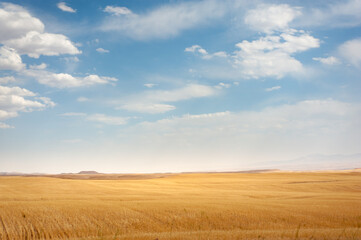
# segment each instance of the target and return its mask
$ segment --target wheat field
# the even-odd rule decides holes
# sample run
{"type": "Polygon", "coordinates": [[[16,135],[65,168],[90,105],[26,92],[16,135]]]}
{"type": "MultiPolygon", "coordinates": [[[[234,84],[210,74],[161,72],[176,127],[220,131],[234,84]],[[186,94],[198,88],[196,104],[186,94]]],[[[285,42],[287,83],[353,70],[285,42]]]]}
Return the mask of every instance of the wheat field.
{"type": "Polygon", "coordinates": [[[111,178],[87,179],[63,179],[55,177],[0,177],[0,239],[140,239],[272,239],[361,239],[361,172],[282,172],[247,174],[243,173],[208,173],[174,174],[152,177],[111,178]]]}

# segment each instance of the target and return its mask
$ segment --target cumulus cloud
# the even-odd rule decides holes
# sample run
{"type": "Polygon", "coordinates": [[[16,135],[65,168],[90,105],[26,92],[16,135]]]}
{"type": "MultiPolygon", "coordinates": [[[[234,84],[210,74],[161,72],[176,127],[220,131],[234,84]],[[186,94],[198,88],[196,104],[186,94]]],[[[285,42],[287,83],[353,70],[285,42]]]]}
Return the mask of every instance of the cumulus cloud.
{"type": "MultiPolygon", "coordinates": [[[[282,78],[284,75],[294,73],[299,73],[303,71],[303,67],[302,63],[292,56],[296,53],[319,47],[320,43],[319,39],[313,37],[302,31],[291,30],[278,35],[268,35],[257,40],[251,41],[245,40],[235,45],[239,50],[235,51],[231,54],[229,54],[230,58],[228,58],[226,52],[223,56],[227,58],[227,61],[232,63],[233,70],[238,72],[237,76],[256,79],[262,77],[271,77],[282,78]]],[[[194,53],[200,48],[195,48],[194,53]]],[[[229,73],[228,72],[225,72],[225,76],[229,73]]],[[[210,54],[206,53],[210,56],[214,55],[210,54]]]]}
{"type": "Polygon", "coordinates": [[[18,116],[18,112],[25,112],[40,111],[55,106],[55,103],[48,98],[44,97],[39,97],[34,93],[24,88],[16,87],[12,87],[0,86],[0,120],[11,118],[18,116]]]}
{"type": "Polygon", "coordinates": [[[210,0],[208,1],[186,2],[165,5],[141,14],[131,13],[124,9],[109,7],[107,11],[113,13],[113,15],[108,17],[103,23],[100,29],[104,31],[116,32],[134,39],[141,40],[155,39],[160,38],[162,39],[177,36],[180,32],[200,26],[200,25],[209,24],[211,20],[222,17],[225,13],[225,6],[221,2],[214,0],[210,0]],[[120,14],[125,12],[128,14],[120,14]]]}
{"type": "Polygon", "coordinates": [[[318,61],[324,64],[329,65],[333,65],[340,64],[340,60],[337,58],[333,56],[331,56],[326,58],[316,57],[312,58],[313,60],[318,61]]]}
{"type": "Polygon", "coordinates": [[[57,7],[63,11],[73,13],[77,12],[76,11],[76,10],[68,6],[67,6],[65,2],[59,2],[57,5],[57,7]]]}
{"type": "Polygon", "coordinates": [[[302,63],[293,57],[292,54],[310,49],[319,47],[319,40],[305,33],[300,32],[298,33],[283,33],[279,36],[267,36],[250,42],[245,40],[235,45],[241,50],[235,52],[235,57],[234,64],[239,67],[243,75],[248,78],[271,77],[281,78],[286,74],[296,72],[301,72],[303,69],[302,63]]]}
{"type": "Polygon", "coordinates": [[[108,50],[101,48],[97,48],[96,51],[100,53],[109,53],[109,50],[108,50]]]}
{"type": "Polygon", "coordinates": [[[3,45],[0,49],[0,70],[9,70],[18,71],[22,70],[25,66],[26,65],[22,63],[22,60],[20,56],[15,50],[15,49],[4,46],[3,45]]]}
{"type": "Polygon", "coordinates": [[[102,11],[109,13],[110,13],[117,16],[130,14],[133,13],[129,9],[125,7],[111,6],[106,6],[106,8],[102,11]]]}
{"type": "Polygon", "coordinates": [[[27,70],[22,73],[34,78],[40,83],[49,86],[59,88],[70,88],[88,86],[99,84],[111,84],[117,81],[117,79],[112,77],[100,76],[94,74],[83,77],[75,77],[69,74],[65,73],[53,73],[48,71],[42,70],[27,70]]]}
{"type": "Polygon", "coordinates": [[[312,48],[318,48],[320,44],[319,40],[301,30],[290,29],[289,24],[293,19],[301,14],[301,9],[284,4],[279,5],[261,5],[255,9],[248,11],[245,18],[245,22],[255,29],[266,33],[266,36],[254,41],[249,41],[245,40],[235,45],[241,50],[236,51],[234,64],[241,68],[243,75],[248,78],[271,77],[281,78],[286,74],[296,72],[300,72],[303,70],[302,63],[295,59],[292,55],[298,52],[302,52],[312,48]],[[275,31],[281,32],[276,36],[275,31]]]}
{"type": "Polygon", "coordinates": [[[23,36],[27,33],[31,31],[42,32],[44,31],[44,24],[40,20],[36,18],[31,16],[29,12],[22,7],[21,6],[9,3],[0,3],[0,42],[6,41],[6,40],[18,38],[23,36]]]}
{"type": "Polygon", "coordinates": [[[297,53],[303,52],[313,48],[318,48],[320,45],[320,40],[312,36],[308,33],[302,30],[296,30],[289,27],[289,24],[293,19],[301,14],[300,9],[285,4],[277,5],[266,5],[262,4],[255,9],[250,10],[246,13],[245,22],[252,28],[261,32],[265,35],[256,40],[250,41],[244,40],[236,45],[238,49],[232,53],[228,54],[222,51],[211,54],[200,46],[196,45],[185,49],[186,52],[198,53],[204,59],[212,59],[214,56],[223,57],[226,65],[231,65],[222,70],[211,70],[212,73],[219,71],[214,75],[222,77],[233,78],[236,76],[242,78],[255,79],[265,77],[283,78],[286,74],[299,73],[304,71],[302,63],[293,56],[297,53]]]}
{"type": "Polygon", "coordinates": [[[172,105],[166,104],[167,103],[180,101],[195,98],[208,97],[216,95],[218,93],[218,89],[215,87],[197,84],[190,84],[182,88],[170,90],[164,90],[146,91],[141,94],[133,96],[123,101],[118,108],[123,109],[130,111],[146,113],[163,113],[175,109],[176,107],[172,105]]]}
{"type": "Polygon", "coordinates": [[[339,54],[345,59],[353,65],[359,67],[361,63],[361,38],[356,39],[350,40],[342,44],[338,49],[339,54]]]}
{"type": "Polygon", "coordinates": [[[302,15],[301,14],[300,8],[296,7],[292,7],[286,4],[274,5],[267,5],[263,4],[254,9],[248,11],[245,17],[245,23],[250,26],[254,30],[255,30],[267,33],[271,33],[274,31],[281,31],[289,29],[289,23],[298,16],[302,15]]]}
{"type": "Polygon", "coordinates": [[[37,58],[41,55],[52,56],[57,56],[61,54],[79,54],[81,53],[71,41],[65,36],[61,34],[55,34],[44,32],[44,24],[38,19],[34,17],[24,8],[18,5],[7,3],[2,3],[0,10],[0,43],[8,47],[15,49],[18,54],[25,54],[31,57],[37,58]]]}
{"type": "Polygon", "coordinates": [[[79,54],[81,53],[73,44],[67,37],[61,34],[42,33],[31,31],[21,38],[4,41],[4,44],[17,50],[21,54],[26,54],[30,57],[37,58],[41,55],[50,56],[57,56],[61,54],[79,54]]]}

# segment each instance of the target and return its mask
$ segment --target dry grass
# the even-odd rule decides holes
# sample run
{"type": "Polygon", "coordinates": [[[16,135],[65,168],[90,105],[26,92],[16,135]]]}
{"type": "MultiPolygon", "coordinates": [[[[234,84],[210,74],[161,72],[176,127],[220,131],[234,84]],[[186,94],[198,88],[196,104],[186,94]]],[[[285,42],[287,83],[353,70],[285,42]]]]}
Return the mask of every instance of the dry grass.
{"type": "Polygon", "coordinates": [[[64,179],[45,177],[0,177],[0,239],[153,239],[300,239],[361,239],[361,172],[326,172],[324,173],[259,173],[255,174],[229,173],[189,174],[169,175],[153,179],[109,180],[88,180],[64,179]]]}

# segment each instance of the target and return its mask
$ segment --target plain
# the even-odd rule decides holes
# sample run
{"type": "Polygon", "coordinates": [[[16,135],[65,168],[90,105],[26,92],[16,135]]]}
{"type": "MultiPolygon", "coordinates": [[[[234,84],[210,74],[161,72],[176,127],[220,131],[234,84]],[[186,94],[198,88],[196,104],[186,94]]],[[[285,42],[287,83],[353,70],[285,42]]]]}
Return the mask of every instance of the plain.
{"type": "Polygon", "coordinates": [[[122,177],[106,175],[98,175],[96,180],[83,175],[81,179],[56,176],[40,177],[0,177],[0,239],[153,239],[336,239],[361,239],[361,173],[357,171],[337,171],[333,172],[280,172],[258,173],[201,173],[154,175],[122,177]]]}

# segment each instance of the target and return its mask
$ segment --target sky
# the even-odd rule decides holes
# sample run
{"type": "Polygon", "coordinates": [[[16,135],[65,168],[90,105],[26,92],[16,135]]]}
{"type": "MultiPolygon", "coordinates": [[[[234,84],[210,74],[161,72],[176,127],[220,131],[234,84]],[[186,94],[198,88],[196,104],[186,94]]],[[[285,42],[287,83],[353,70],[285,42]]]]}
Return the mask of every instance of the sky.
{"type": "Polygon", "coordinates": [[[329,1],[284,1],[202,0],[198,1],[132,0],[113,1],[81,0],[54,1],[50,0],[17,0],[0,3],[0,172],[32,172],[55,173],[91,170],[108,173],[207,171],[232,171],[265,168],[275,168],[288,163],[309,168],[361,167],[361,0],[329,1]]]}

